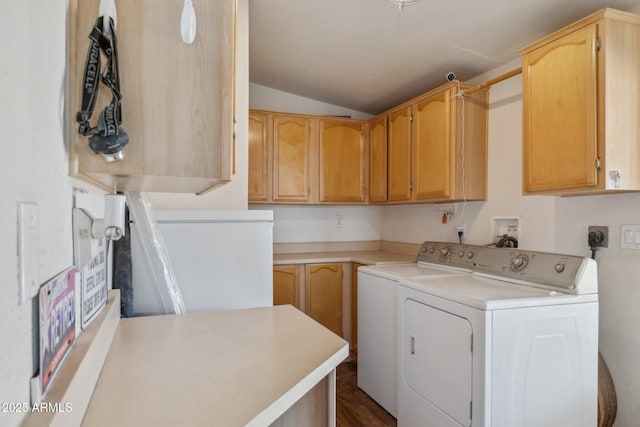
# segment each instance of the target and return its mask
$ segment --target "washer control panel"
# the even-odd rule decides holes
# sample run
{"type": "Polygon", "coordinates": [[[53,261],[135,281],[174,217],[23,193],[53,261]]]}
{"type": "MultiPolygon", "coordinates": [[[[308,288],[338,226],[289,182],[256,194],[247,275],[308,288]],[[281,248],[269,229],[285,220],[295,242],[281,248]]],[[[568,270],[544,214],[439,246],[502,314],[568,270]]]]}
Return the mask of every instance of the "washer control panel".
{"type": "Polygon", "coordinates": [[[417,261],[449,266],[471,270],[475,262],[478,246],[443,242],[430,242],[428,241],[423,243],[417,257],[417,261]]]}
{"type": "Polygon", "coordinates": [[[469,270],[474,273],[489,276],[516,283],[545,288],[562,292],[578,294],[585,293],[597,293],[597,269],[595,261],[586,257],[523,250],[519,249],[490,247],[444,242],[435,242],[427,241],[422,244],[417,257],[417,261],[469,270]]]}

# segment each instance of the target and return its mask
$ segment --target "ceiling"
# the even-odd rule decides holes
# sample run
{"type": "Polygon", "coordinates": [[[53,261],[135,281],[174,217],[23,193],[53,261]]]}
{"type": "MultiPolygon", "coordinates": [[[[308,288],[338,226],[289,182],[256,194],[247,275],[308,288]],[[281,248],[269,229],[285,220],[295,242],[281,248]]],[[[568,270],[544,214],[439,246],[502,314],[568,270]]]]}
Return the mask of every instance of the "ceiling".
{"type": "Polygon", "coordinates": [[[423,0],[400,11],[386,0],[249,0],[249,16],[250,82],[370,114],[377,114],[444,83],[446,73],[453,71],[461,81],[470,79],[518,57],[518,49],[603,7],[628,10],[640,4],[639,0],[423,0]]]}

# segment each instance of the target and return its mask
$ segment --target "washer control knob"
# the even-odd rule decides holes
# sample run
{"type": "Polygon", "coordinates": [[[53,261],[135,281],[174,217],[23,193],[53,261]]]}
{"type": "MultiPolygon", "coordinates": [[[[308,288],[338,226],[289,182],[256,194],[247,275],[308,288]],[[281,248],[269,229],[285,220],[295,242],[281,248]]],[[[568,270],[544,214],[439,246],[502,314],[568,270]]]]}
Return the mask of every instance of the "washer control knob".
{"type": "Polygon", "coordinates": [[[427,252],[427,247],[422,247],[421,250],[422,254],[423,253],[427,252]]]}
{"type": "Polygon", "coordinates": [[[557,273],[561,273],[563,272],[565,268],[565,264],[561,263],[557,263],[554,267],[554,269],[557,273]]]}
{"type": "Polygon", "coordinates": [[[428,250],[429,253],[432,254],[434,253],[435,249],[432,247],[431,246],[428,250]]]}
{"type": "Polygon", "coordinates": [[[474,257],[474,253],[472,252],[468,252],[467,254],[467,258],[472,259],[474,257]]]}
{"type": "Polygon", "coordinates": [[[449,255],[451,251],[451,248],[447,247],[443,248],[442,248],[440,252],[442,257],[445,257],[449,255]]]}
{"type": "Polygon", "coordinates": [[[514,256],[511,260],[510,264],[511,266],[511,270],[515,272],[519,272],[524,270],[528,263],[528,256],[524,254],[514,256]]]}
{"type": "Polygon", "coordinates": [[[460,258],[464,257],[464,251],[460,251],[459,250],[458,255],[460,258]]]}

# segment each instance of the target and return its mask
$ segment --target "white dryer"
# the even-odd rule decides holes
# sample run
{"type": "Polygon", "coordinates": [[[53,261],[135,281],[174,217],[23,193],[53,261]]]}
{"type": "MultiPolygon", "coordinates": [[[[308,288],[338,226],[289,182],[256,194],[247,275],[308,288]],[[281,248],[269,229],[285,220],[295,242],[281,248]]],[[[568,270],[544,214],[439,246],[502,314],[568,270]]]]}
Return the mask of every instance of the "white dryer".
{"type": "Polygon", "coordinates": [[[397,418],[397,370],[398,313],[397,309],[398,285],[400,280],[419,277],[425,280],[431,280],[442,277],[460,275],[470,275],[470,267],[473,263],[472,258],[453,258],[445,263],[439,263],[440,251],[446,248],[467,254],[473,252],[468,245],[455,245],[432,242],[426,242],[421,246],[416,263],[376,266],[359,267],[358,275],[358,386],[376,401],[392,415],[397,418]]]}
{"type": "MultiPolygon", "coordinates": [[[[596,426],[597,420],[598,316],[597,274],[595,261],[588,258],[500,248],[475,247],[472,274],[428,280],[417,278],[402,279],[399,284],[398,301],[399,328],[398,353],[398,425],[402,427],[417,426],[442,427],[477,426],[511,427],[516,426],[539,427],[559,426],[568,427],[596,426]]],[[[442,260],[459,256],[451,250],[439,252],[442,260]]]]}

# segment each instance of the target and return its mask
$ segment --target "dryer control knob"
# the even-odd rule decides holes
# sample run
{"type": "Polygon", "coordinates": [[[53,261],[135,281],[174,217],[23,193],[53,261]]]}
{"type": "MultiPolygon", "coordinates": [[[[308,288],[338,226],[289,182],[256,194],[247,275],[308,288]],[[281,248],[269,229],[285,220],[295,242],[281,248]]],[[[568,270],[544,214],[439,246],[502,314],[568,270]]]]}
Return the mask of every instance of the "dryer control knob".
{"type": "Polygon", "coordinates": [[[510,263],[512,271],[517,272],[524,270],[528,263],[528,256],[524,254],[520,254],[522,255],[517,255],[512,258],[510,263]]]}
{"type": "Polygon", "coordinates": [[[565,264],[561,263],[559,263],[554,266],[554,270],[558,273],[562,273],[563,272],[565,268],[565,264]]]}
{"type": "Polygon", "coordinates": [[[458,255],[460,258],[464,257],[464,251],[460,251],[459,250],[458,255]]]}
{"type": "Polygon", "coordinates": [[[435,249],[432,247],[431,246],[428,250],[429,253],[432,254],[434,253],[435,249]]]}
{"type": "Polygon", "coordinates": [[[445,257],[449,255],[451,251],[451,248],[447,247],[441,249],[441,256],[445,257]]]}
{"type": "Polygon", "coordinates": [[[474,257],[474,253],[472,252],[468,252],[467,254],[467,258],[472,259],[474,257]]]}
{"type": "Polygon", "coordinates": [[[422,254],[423,253],[427,252],[427,247],[422,247],[421,250],[422,254]]]}

